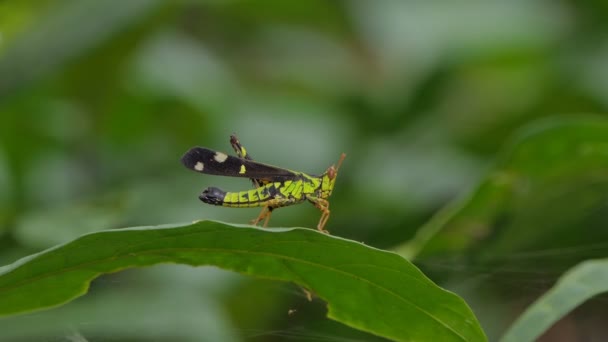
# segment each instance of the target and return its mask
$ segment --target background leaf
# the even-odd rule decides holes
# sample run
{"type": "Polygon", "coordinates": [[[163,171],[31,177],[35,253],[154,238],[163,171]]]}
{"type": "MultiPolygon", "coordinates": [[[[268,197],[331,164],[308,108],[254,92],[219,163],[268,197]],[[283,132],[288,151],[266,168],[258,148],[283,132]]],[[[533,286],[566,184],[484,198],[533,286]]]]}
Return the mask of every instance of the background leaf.
{"type": "Polygon", "coordinates": [[[584,222],[607,198],[604,190],[608,190],[608,177],[605,171],[608,167],[608,121],[600,118],[583,118],[579,119],[552,119],[539,122],[522,130],[505,149],[485,180],[478,185],[471,194],[439,213],[417,233],[416,237],[400,250],[410,257],[426,258],[434,255],[461,254],[474,250],[478,257],[490,257],[535,247],[556,247],[573,243],[573,238],[579,243],[591,242],[595,239],[608,237],[602,230],[589,227],[587,234],[572,238],[567,232],[574,220],[584,222]],[[539,209],[552,206],[555,211],[549,216],[539,209]],[[579,199],[574,203],[566,199],[573,197],[579,199]]]}
{"type": "Polygon", "coordinates": [[[565,273],[558,281],[555,286],[530,306],[515,322],[500,340],[504,342],[519,341],[532,341],[538,339],[546,330],[569,312],[594,296],[608,291],[608,260],[592,260],[584,262],[565,273]]]}
{"type": "MultiPolygon", "coordinates": [[[[525,306],[549,287],[562,272],[588,258],[605,257],[608,234],[604,228],[608,221],[605,209],[608,197],[608,121],[597,117],[583,117],[578,119],[568,118],[546,119],[522,129],[503,150],[487,176],[473,191],[440,211],[407,244],[397,247],[397,251],[408,258],[415,258],[426,273],[437,279],[458,279],[467,285],[457,285],[457,292],[468,298],[478,298],[480,291],[494,290],[523,297],[519,305],[525,306]]],[[[508,322],[509,310],[494,310],[494,316],[483,315],[479,308],[488,304],[472,304],[482,319],[508,322]]],[[[559,310],[548,313],[544,319],[554,322],[555,316],[572,309],[573,302],[569,301],[559,310]]],[[[537,324],[533,338],[522,340],[532,340],[542,333],[541,327],[550,328],[548,324],[537,324]]],[[[497,332],[508,327],[503,323],[497,332]]]]}

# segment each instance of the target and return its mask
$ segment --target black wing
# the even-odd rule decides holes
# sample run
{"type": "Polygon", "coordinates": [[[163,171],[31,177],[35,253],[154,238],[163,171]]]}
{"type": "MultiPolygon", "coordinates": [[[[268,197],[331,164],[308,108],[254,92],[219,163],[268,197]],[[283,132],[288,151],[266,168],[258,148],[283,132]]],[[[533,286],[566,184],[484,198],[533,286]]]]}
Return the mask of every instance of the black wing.
{"type": "Polygon", "coordinates": [[[264,164],[259,163],[249,160],[227,155],[227,154],[200,147],[195,147],[187,151],[181,159],[182,163],[188,168],[195,171],[207,174],[224,176],[252,178],[273,181],[278,180],[292,179],[298,175],[291,171],[284,169],[264,164]]]}

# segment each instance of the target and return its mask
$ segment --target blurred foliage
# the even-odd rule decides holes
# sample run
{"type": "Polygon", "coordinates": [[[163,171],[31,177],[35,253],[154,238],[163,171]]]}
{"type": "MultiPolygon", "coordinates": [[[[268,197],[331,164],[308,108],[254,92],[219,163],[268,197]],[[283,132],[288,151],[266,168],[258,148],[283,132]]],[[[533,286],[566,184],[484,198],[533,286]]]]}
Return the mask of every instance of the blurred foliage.
{"type": "MultiPolygon", "coordinates": [[[[453,199],[464,195],[481,182],[500,148],[516,130],[540,118],[597,115],[599,123],[608,109],[608,7],[601,1],[486,1],[448,2],[351,1],[255,2],[250,0],[202,1],[27,1],[0,1],[0,260],[2,264],[94,230],[209,218],[243,223],[257,215],[257,210],[220,208],[202,205],[195,197],[208,185],[236,190],[248,187],[249,182],[196,175],[179,165],[180,155],[195,144],[229,152],[228,136],[235,131],[257,160],[312,173],[321,172],[344,152],[348,155],[336,184],[328,228],[333,234],[389,249],[407,242],[434,213],[453,199]]],[[[295,286],[276,285],[274,296],[268,294],[269,285],[209,269],[155,267],[144,271],[129,271],[95,280],[91,294],[60,309],[76,313],[78,323],[100,326],[84,337],[117,340],[200,336],[196,320],[179,332],[143,322],[148,313],[160,321],[175,321],[176,317],[213,317],[225,339],[257,341],[331,339],[373,340],[369,336],[327,321],[321,308],[308,305],[295,286]],[[121,331],[110,311],[121,302],[132,325],[121,331]],[[190,302],[168,304],[165,294],[174,287],[190,302]],[[295,318],[286,316],[288,309],[299,306],[295,318]],[[142,302],[144,288],[149,302],[142,302]]],[[[507,239],[471,250],[465,257],[446,250],[442,260],[420,258],[415,261],[437,282],[466,297],[491,340],[495,340],[532,300],[548,289],[569,265],[608,253],[605,237],[605,196],[592,179],[582,178],[579,192],[561,186],[530,195],[525,210],[515,211],[509,222],[526,222],[507,239]],[[495,245],[508,256],[489,264],[487,257],[495,245]],[[583,216],[571,217],[569,205],[585,206],[583,216]],[[539,232],[528,222],[546,222],[539,232]],[[559,238],[548,222],[559,222],[559,238]],[[582,238],[593,226],[598,235],[582,238]]],[[[601,300],[591,300],[550,329],[545,340],[603,339],[608,334],[601,300]]],[[[315,227],[319,213],[311,205],[277,210],[270,225],[315,227]]],[[[62,327],[52,337],[69,335],[69,328],[62,327]]],[[[599,178],[606,169],[600,167],[594,171],[599,178]]]]}
{"type": "MultiPolygon", "coordinates": [[[[455,213],[442,213],[429,222],[404,249],[409,258],[417,257],[427,259],[437,256],[449,255],[451,259],[468,252],[478,259],[507,258],[514,252],[534,250],[539,247],[556,249],[576,245],[583,245],[606,240],[608,236],[602,228],[607,222],[604,214],[608,180],[606,170],[608,166],[608,121],[603,119],[549,120],[531,125],[514,139],[500,156],[497,165],[461,205],[457,205],[455,213]],[[552,208],[559,215],[547,215],[543,208],[552,208]],[[580,226],[578,235],[571,234],[571,226],[580,226]]],[[[587,257],[594,255],[590,252],[587,257]]]]}
{"type": "Polygon", "coordinates": [[[608,265],[605,259],[586,261],[582,263],[563,275],[552,289],[542,296],[524,312],[504,335],[501,341],[505,342],[537,339],[541,335],[558,320],[585,301],[599,294],[608,292],[608,265]]]}

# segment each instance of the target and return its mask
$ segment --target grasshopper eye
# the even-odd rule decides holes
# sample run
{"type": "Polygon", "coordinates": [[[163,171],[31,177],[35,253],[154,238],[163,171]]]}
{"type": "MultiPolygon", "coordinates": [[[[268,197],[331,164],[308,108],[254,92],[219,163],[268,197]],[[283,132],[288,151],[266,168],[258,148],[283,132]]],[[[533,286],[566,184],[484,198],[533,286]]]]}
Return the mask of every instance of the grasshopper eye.
{"type": "Polygon", "coordinates": [[[327,172],[329,179],[333,179],[332,180],[336,177],[336,170],[334,166],[332,164],[332,166],[328,168],[327,172]]]}

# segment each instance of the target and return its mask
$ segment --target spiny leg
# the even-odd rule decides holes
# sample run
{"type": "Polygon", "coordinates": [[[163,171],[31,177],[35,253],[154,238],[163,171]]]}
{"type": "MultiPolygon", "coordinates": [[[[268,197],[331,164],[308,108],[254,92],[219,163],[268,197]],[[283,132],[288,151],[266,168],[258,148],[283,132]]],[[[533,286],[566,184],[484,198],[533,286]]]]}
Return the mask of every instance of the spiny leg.
{"type": "Polygon", "coordinates": [[[296,202],[293,198],[286,198],[278,197],[267,201],[259,216],[251,224],[257,225],[261,220],[265,220],[263,227],[266,227],[267,225],[273,210],[277,208],[287,206],[296,202]]]}
{"type": "MultiPolygon", "coordinates": [[[[241,144],[234,132],[230,137],[230,142],[233,148],[239,157],[240,158],[248,160],[254,160],[251,156],[247,151],[241,144]]],[[[263,227],[266,228],[268,224],[270,217],[272,213],[273,207],[265,206],[257,218],[251,221],[251,224],[256,225],[262,220],[264,220],[263,227]]],[[[258,188],[265,184],[269,182],[257,179],[250,178],[254,187],[254,188],[258,188]]]]}
{"type": "Polygon", "coordinates": [[[330,215],[329,204],[330,203],[326,200],[321,198],[310,196],[306,198],[317,207],[322,213],[320,220],[317,226],[318,230],[324,233],[329,234],[329,231],[325,230],[324,227],[330,215]]]}
{"type": "Polygon", "coordinates": [[[257,225],[260,221],[264,220],[263,227],[266,228],[272,213],[272,207],[266,206],[262,208],[262,210],[256,219],[255,219],[250,223],[253,225],[257,225]]]}
{"type": "Polygon", "coordinates": [[[266,207],[268,208],[267,211],[263,225],[263,226],[265,229],[268,225],[269,220],[271,216],[273,208],[271,207],[266,207]]]}
{"type": "Polygon", "coordinates": [[[323,200],[326,204],[326,206],[316,206],[323,212],[318,225],[317,228],[321,232],[329,234],[329,231],[325,230],[324,227],[326,224],[328,220],[330,215],[330,211],[328,208],[329,202],[323,200]]]}
{"type": "MultiPolygon", "coordinates": [[[[230,141],[231,145],[237,154],[239,158],[249,160],[253,160],[251,156],[240,142],[236,136],[237,135],[233,133],[230,137],[230,141]]],[[[258,179],[250,178],[255,189],[267,183],[267,182],[258,179]]]]}

